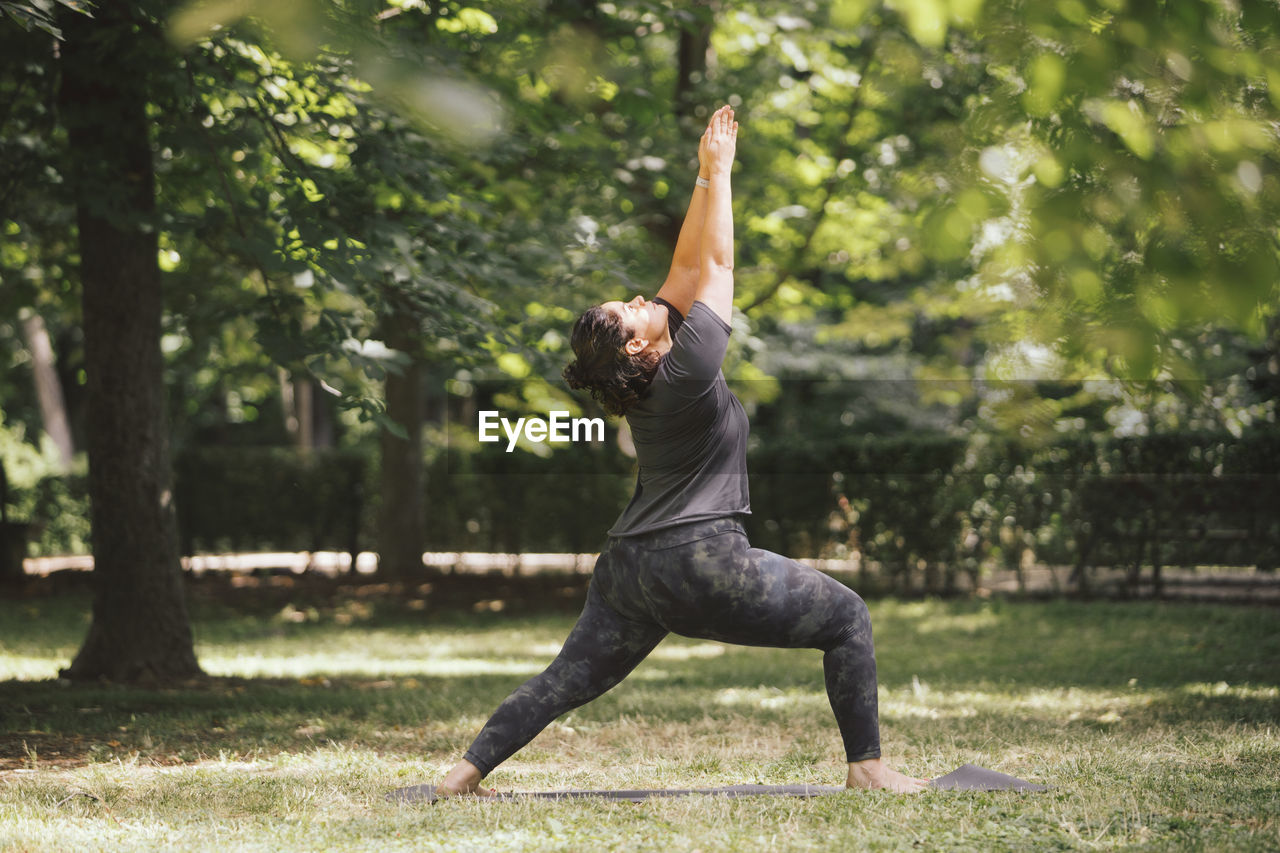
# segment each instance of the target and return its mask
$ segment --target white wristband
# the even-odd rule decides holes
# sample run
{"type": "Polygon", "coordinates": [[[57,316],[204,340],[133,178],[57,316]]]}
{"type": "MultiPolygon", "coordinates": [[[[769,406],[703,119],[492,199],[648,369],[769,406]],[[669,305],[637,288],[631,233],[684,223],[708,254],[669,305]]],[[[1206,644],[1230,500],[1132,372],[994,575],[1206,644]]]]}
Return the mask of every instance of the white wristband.
{"type": "Polygon", "coordinates": [[[696,185],[700,187],[706,188],[710,188],[710,181],[700,176],[696,178],[696,185]]]}

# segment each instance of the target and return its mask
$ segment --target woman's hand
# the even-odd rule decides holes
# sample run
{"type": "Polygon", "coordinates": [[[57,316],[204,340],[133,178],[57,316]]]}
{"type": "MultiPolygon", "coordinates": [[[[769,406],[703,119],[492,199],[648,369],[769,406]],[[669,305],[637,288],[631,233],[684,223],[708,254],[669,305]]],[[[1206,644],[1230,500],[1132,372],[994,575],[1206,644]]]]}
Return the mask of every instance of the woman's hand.
{"type": "Polygon", "coordinates": [[[712,116],[699,144],[699,155],[700,175],[707,177],[714,173],[727,174],[731,169],[736,149],[737,123],[734,119],[734,112],[730,106],[722,106],[712,116]]]}

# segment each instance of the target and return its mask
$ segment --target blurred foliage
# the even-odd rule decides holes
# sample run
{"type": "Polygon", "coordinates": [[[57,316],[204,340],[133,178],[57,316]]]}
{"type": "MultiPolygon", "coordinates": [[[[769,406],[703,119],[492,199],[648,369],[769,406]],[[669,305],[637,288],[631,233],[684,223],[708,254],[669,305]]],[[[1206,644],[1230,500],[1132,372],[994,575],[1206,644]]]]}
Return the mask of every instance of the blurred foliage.
{"type": "Polygon", "coordinates": [[[35,555],[88,553],[90,540],[87,482],[84,469],[62,472],[57,450],[46,436],[28,436],[28,428],[22,425],[5,423],[4,414],[0,411],[0,465],[7,480],[9,505],[5,508],[9,521],[32,524],[30,552],[35,555]]]}
{"type": "Polygon", "coordinates": [[[1035,5],[988,4],[981,23],[990,77],[968,115],[965,132],[979,153],[976,174],[1002,185],[1025,213],[1019,236],[984,257],[983,274],[989,281],[1027,279],[1037,287],[1028,327],[1039,340],[1063,341],[1063,355],[1090,366],[1105,358],[1115,359],[1118,373],[1140,378],[1156,375],[1199,376],[1214,370],[1204,337],[1214,326],[1239,330],[1258,341],[1273,333],[1278,294],[1276,210],[1280,203],[1276,127],[1280,112],[1280,8],[1271,3],[1227,4],[1202,0],[1113,2],[1062,1],[1035,5]]]}

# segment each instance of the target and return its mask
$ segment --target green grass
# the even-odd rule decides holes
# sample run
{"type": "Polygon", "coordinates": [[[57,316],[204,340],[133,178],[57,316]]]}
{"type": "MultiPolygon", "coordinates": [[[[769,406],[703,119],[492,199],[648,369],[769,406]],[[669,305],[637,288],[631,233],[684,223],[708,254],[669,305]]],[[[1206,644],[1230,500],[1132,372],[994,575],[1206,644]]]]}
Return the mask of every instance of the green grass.
{"type": "MultiPolygon", "coordinates": [[[[931,792],[914,798],[856,791],[812,800],[675,798],[636,804],[596,801],[395,805],[383,798],[392,788],[439,779],[507,691],[545,665],[574,620],[564,606],[478,614],[416,609],[402,597],[338,597],[244,610],[198,595],[193,608],[200,659],[213,680],[179,690],[68,685],[53,680],[77,648],[87,624],[87,597],[71,594],[0,604],[0,850],[276,850],[285,849],[540,850],[1125,849],[1280,850],[1280,614],[1275,609],[1144,603],[872,602],[880,672],[882,735],[888,759],[908,772],[933,776],[969,761],[1054,786],[1045,794],[931,792]]],[[[670,638],[619,688],[559,721],[489,778],[497,789],[692,787],[749,782],[838,784],[844,776],[839,740],[825,696],[818,652],[757,649],[670,638]]]]}

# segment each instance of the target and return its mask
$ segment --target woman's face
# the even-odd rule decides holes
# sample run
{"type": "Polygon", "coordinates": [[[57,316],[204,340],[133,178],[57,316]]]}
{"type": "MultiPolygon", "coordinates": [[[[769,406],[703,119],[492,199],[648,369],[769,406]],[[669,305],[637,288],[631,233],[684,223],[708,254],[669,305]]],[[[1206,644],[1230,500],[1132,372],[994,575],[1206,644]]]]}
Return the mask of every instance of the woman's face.
{"type": "Polygon", "coordinates": [[[630,339],[642,339],[650,342],[660,340],[667,329],[668,309],[664,305],[649,302],[638,295],[628,302],[612,301],[601,304],[601,308],[619,317],[623,327],[628,332],[630,339]]]}

